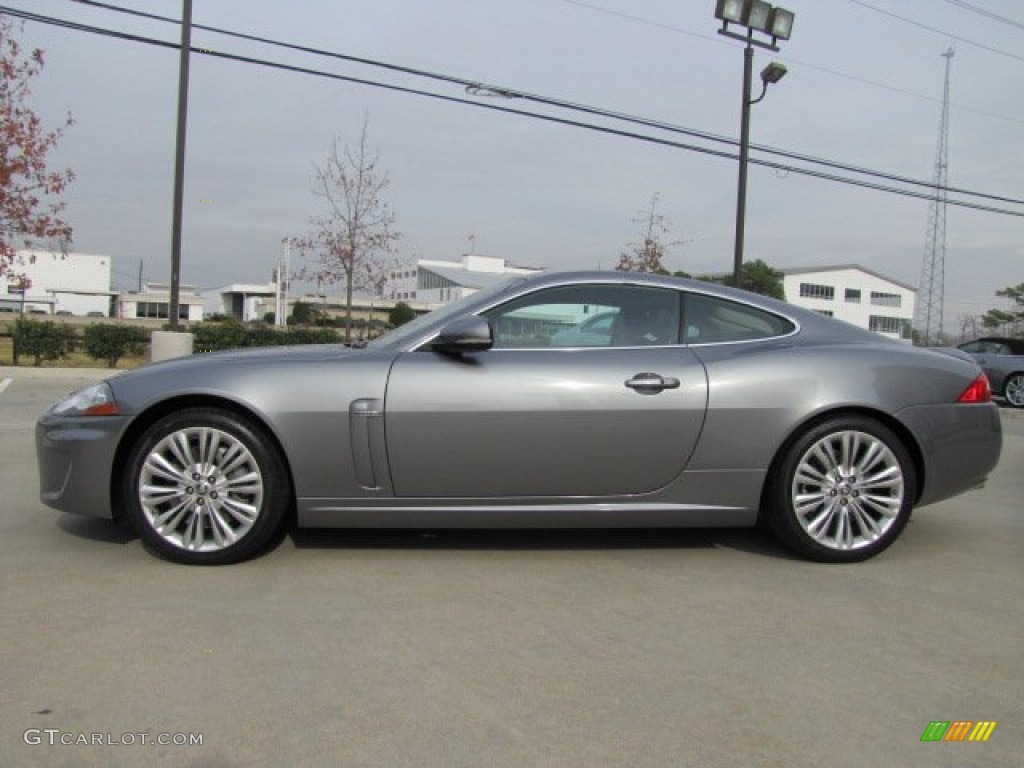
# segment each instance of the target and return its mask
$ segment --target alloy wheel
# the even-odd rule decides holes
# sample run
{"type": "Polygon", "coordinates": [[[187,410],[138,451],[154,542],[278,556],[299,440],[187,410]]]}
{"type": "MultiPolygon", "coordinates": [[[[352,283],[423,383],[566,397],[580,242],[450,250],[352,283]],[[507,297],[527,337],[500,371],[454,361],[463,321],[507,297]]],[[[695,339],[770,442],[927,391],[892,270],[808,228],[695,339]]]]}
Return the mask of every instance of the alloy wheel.
{"type": "Polygon", "coordinates": [[[791,503],[799,524],[809,537],[819,545],[833,551],[850,551],[866,547],[883,537],[897,519],[904,503],[905,483],[901,465],[893,451],[878,437],[859,430],[844,430],[829,433],[809,446],[798,460],[790,489],[791,503]]]}
{"type": "Polygon", "coordinates": [[[232,546],[247,534],[259,518],[264,496],[264,479],[255,456],[238,438],[220,429],[203,426],[179,428],[159,440],[146,455],[138,476],[137,494],[143,516],[154,532],[175,547],[194,552],[215,552],[232,546]]]}

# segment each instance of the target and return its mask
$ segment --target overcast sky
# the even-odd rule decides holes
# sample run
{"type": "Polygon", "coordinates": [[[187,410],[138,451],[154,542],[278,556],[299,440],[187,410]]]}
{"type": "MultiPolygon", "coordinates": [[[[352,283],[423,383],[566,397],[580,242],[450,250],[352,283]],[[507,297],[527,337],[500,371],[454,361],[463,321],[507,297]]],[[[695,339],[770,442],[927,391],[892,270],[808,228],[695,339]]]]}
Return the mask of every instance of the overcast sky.
{"type": "MultiPolygon", "coordinates": [[[[191,64],[182,281],[205,289],[231,282],[267,282],[285,236],[304,234],[319,202],[312,192],[314,163],[323,162],[334,136],[355,143],[364,118],[391,178],[390,198],[402,236],[395,259],[456,259],[470,249],[518,264],[557,268],[609,268],[640,231],[634,220],[657,192],[676,241],[665,266],[695,273],[732,269],[737,167],[735,160],[377,88],[193,54],[191,64]]],[[[631,114],[735,139],[739,134],[743,44],[718,35],[711,0],[194,0],[193,22],[631,114]]],[[[946,49],[953,45],[948,184],[997,196],[1024,199],[1024,5],[1015,0],[794,0],[785,6],[797,14],[792,37],[778,54],[757,50],[754,76],[772,59],[784,63],[789,73],[752,111],[752,142],[926,181],[934,177],[946,49]]],[[[112,255],[118,287],[133,287],[140,262],[147,281],[169,280],[178,54],[173,50],[26,21],[22,41],[46,50],[46,69],[35,85],[34,106],[51,127],[69,110],[76,120],[53,159],[79,175],[66,197],[77,251],[112,255]]],[[[754,166],[750,167],[745,257],[784,267],[856,263],[917,286],[929,214],[929,202],[754,166]]],[[[1024,218],[950,206],[947,220],[946,325],[1001,303],[994,291],[1024,281],[1024,218]]],[[[195,30],[192,46],[422,89],[496,106],[531,110],[731,152],[733,147],[511,100],[468,96],[460,87],[195,30]]],[[[178,27],[63,0],[5,0],[12,7],[176,42],[178,27]]],[[[180,19],[181,0],[111,0],[120,5],[180,19]]],[[[1024,214],[1024,205],[971,198],[976,202],[1024,214]]]]}

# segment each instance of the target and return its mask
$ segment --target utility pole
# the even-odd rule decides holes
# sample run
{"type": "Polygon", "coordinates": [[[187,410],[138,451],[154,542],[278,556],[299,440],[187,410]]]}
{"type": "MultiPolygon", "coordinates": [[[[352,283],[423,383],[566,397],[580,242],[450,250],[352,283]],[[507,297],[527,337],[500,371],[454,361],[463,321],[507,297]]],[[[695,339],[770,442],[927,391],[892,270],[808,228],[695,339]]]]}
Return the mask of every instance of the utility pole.
{"type": "Polygon", "coordinates": [[[951,63],[956,51],[951,47],[941,54],[946,59],[943,98],[934,172],[934,194],[930,206],[918,294],[916,325],[921,345],[926,346],[938,343],[943,330],[944,294],[944,266],[946,251],[946,216],[948,193],[948,147],[950,79],[951,63]]]}
{"type": "Polygon", "coordinates": [[[172,243],[169,309],[169,324],[172,331],[179,331],[180,279],[181,249],[186,136],[188,100],[189,64],[191,38],[192,0],[183,0],[183,6],[179,68],[179,84],[178,109],[172,227],[172,243]]]}

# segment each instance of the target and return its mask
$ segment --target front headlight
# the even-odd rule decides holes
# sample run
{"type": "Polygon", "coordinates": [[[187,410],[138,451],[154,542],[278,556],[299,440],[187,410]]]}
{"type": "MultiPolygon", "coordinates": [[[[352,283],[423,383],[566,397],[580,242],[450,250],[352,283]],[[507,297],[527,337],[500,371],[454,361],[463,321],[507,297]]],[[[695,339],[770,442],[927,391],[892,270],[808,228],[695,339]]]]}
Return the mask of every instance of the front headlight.
{"type": "Polygon", "coordinates": [[[54,415],[65,416],[99,416],[118,415],[120,411],[109,386],[105,381],[76,391],[52,407],[50,413],[54,415]]]}

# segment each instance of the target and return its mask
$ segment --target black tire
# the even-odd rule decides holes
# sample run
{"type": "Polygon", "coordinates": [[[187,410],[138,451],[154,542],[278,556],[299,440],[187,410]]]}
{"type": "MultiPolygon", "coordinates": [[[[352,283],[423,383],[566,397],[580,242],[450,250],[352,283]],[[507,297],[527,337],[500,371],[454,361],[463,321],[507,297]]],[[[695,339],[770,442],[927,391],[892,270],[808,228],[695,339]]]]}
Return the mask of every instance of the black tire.
{"type": "Polygon", "coordinates": [[[148,428],[131,449],[122,487],[122,498],[130,520],[149,550],[169,560],[187,564],[218,565],[238,562],[256,555],[272,542],[284,523],[292,501],[291,486],[282,456],[262,429],[243,417],[215,408],[195,406],[164,417],[148,428]]]}
{"type": "Polygon", "coordinates": [[[1006,378],[1004,382],[1004,398],[1009,405],[1015,408],[1024,408],[1024,373],[1014,373],[1006,378]]]}
{"type": "Polygon", "coordinates": [[[844,563],[864,560],[880,553],[894,542],[908,522],[916,495],[915,465],[903,441],[891,430],[875,420],[859,416],[840,416],[819,423],[798,436],[785,450],[775,465],[768,496],[767,518],[769,526],[782,542],[797,553],[819,562],[844,563]]]}

